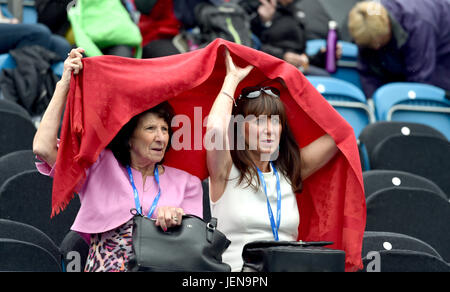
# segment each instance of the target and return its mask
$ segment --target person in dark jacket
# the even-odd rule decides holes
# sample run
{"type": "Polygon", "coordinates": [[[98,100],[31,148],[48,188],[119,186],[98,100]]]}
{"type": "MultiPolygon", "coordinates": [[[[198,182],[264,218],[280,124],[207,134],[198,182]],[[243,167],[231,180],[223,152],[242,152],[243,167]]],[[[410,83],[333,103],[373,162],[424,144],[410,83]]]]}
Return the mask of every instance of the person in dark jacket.
{"type": "Polygon", "coordinates": [[[390,82],[415,82],[431,84],[450,91],[450,0],[383,0],[377,2],[362,2],[357,4],[349,14],[349,29],[353,38],[360,48],[358,66],[364,91],[367,97],[371,97],[378,87],[390,82]]]}
{"type": "Polygon", "coordinates": [[[4,54],[14,49],[34,45],[39,45],[59,55],[61,59],[64,59],[70,51],[71,47],[65,39],[57,35],[53,35],[49,29],[44,24],[25,24],[21,23],[15,18],[9,18],[2,14],[1,9],[0,10],[0,54],[4,54]]]}
{"type": "MultiPolygon", "coordinates": [[[[298,9],[295,3],[298,0],[242,0],[238,3],[245,8],[252,17],[251,27],[252,31],[261,41],[262,45],[261,50],[269,54],[284,60],[289,63],[297,67],[307,75],[321,75],[326,76],[330,75],[325,70],[325,47],[314,56],[310,56],[306,55],[306,33],[304,21],[304,13],[298,9]]],[[[343,49],[338,45],[337,54],[339,59],[343,49]]]]}

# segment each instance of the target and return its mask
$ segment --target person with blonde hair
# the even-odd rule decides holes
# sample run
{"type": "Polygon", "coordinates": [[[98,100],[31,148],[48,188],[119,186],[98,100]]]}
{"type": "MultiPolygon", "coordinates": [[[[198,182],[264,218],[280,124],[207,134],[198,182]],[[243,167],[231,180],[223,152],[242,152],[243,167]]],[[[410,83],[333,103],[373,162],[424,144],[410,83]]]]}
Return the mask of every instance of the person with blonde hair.
{"type": "Polygon", "coordinates": [[[431,84],[449,90],[450,86],[450,58],[450,20],[448,16],[450,12],[450,1],[434,0],[425,1],[417,0],[383,0],[360,2],[350,11],[348,25],[350,34],[360,49],[358,64],[362,85],[367,97],[371,98],[376,89],[384,84],[391,82],[417,82],[431,84]]]}

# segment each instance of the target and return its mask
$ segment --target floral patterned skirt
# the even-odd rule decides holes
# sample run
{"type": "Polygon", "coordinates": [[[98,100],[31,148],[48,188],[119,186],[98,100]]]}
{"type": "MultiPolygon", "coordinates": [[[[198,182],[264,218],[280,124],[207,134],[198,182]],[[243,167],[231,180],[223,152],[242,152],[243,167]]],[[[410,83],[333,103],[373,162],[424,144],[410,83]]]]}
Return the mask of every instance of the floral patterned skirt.
{"type": "Polygon", "coordinates": [[[91,241],[89,253],[85,268],[85,272],[124,272],[128,271],[128,263],[130,258],[133,254],[132,247],[132,241],[133,221],[132,219],[116,229],[103,233],[91,235],[91,241]]]}

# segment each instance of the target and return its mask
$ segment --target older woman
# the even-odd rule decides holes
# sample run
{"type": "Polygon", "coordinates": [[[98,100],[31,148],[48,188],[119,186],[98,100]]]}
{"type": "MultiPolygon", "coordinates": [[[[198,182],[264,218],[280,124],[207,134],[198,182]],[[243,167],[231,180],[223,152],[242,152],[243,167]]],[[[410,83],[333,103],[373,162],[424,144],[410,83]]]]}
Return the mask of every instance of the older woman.
{"type": "MultiPolygon", "coordinates": [[[[169,103],[163,103],[132,118],[120,131],[106,149],[101,152],[96,162],[87,170],[82,184],[77,189],[82,204],[71,230],[90,236],[90,251],[85,271],[126,271],[128,260],[132,252],[132,208],[143,215],[156,219],[156,225],[161,227],[164,231],[173,226],[181,224],[183,213],[192,214],[202,217],[202,189],[200,180],[184,171],[163,165],[162,163],[165,153],[169,149],[172,132],[170,127],[173,111],[169,103]]],[[[72,72],[77,75],[83,67],[81,60],[84,50],[80,48],[71,51],[65,63],[62,79],[58,82],[54,95],[44,115],[33,142],[33,151],[44,163],[37,168],[44,174],[51,175],[57,161],[58,143],[57,136],[61,115],[66,102],[72,72]]]]}
{"type": "Polygon", "coordinates": [[[302,149],[298,146],[288,125],[286,112],[277,88],[265,86],[248,87],[243,89],[237,102],[233,98],[238,85],[252,70],[252,66],[241,68],[235,65],[227,50],[226,57],[227,73],[221,90],[214,103],[208,119],[208,131],[213,131],[228,147],[222,149],[210,147],[207,153],[207,161],[210,177],[210,195],[212,215],[218,219],[218,228],[231,240],[231,244],[223,255],[223,261],[231,265],[233,271],[240,271],[242,267],[242,249],[246,243],[259,240],[274,240],[297,241],[300,219],[296,195],[302,191],[302,181],[326,164],[337,152],[337,147],[333,139],[327,134],[317,139],[302,149]],[[229,135],[229,127],[230,121],[234,124],[233,133],[229,135]]]}

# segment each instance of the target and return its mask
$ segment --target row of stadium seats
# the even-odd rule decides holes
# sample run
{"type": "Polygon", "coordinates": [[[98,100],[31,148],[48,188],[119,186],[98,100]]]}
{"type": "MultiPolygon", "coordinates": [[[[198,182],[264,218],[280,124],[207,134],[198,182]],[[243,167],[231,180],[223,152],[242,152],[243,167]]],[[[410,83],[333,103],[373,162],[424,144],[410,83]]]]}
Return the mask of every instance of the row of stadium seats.
{"type": "Polygon", "coordinates": [[[308,79],[316,88],[329,102],[350,124],[354,129],[357,138],[366,126],[377,121],[400,121],[422,123],[430,126],[440,131],[449,139],[450,137],[450,100],[446,98],[446,93],[444,90],[434,86],[417,83],[393,83],[387,84],[379,88],[375,93],[372,99],[368,99],[364,96],[363,92],[351,83],[333,78],[321,77],[308,77],[308,79]]]}
{"type": "MultiPolygon", "coordinates": [[[[365,266],[363,271],[371,271],[374,253],[381,258],[381,271],[450,271],[450,252],[446,244],[450,238],[450,205],[447,197],[437,185],[423,177],[400,171],[371,170],[364,173],[364,187],[366,191],[367,209],[367,224],[362,253],[365,266]]],[[[13,152],[0,158],[0,171],[3,175],[0,182],[0,271],[65,271],[70,261],[69,253],[75,251],[80,255],[81,267],[85,265],[89,245],[77,233],[68,231],[81,204],[77,198],[71,201],[67,210],[50,220],[50,215],[52,180],[48,177],[40,175],[34,168],[34,156],[31,150],[13,152]],[[15,165],[15,169],[11,169],[11,165],[15,165]]],[[[208,202],[208,181],[204,181],[204,190],[205,202],[208,202]]]]}
{"type": "MultiPolygon", "coordinates": [[[[17,66],[15,61],[13,57],[9,54],[0,54],[0,72],[4,69],[12,69],[16,67],[17,66]]],[[[63,71],[64,67],[64,63],[63,62],[59,62],[52,65],[52,69],[55,74],[60,77],[62,76],[63,71]]]]}

